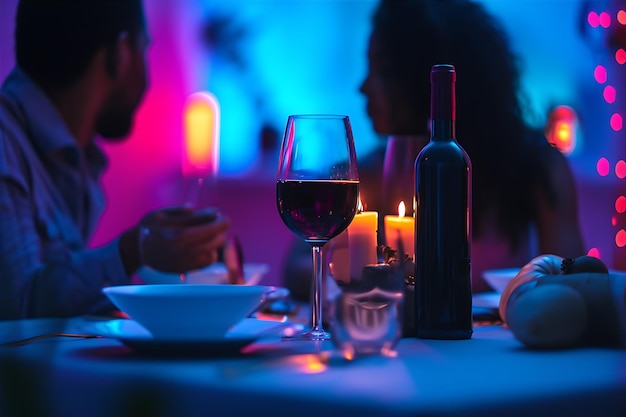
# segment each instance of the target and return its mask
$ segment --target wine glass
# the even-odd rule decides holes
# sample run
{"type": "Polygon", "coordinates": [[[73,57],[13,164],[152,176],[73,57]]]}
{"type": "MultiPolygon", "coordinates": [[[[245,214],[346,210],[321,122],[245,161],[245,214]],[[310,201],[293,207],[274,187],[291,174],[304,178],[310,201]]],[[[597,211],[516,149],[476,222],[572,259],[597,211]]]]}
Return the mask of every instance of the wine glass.
{"type": "Polygon", "coordinates": [[[359,189],[359,182],[354,142],[349,117],[344,115],[289,115],[282,142],[279,161],[277,185],[277,200],[278,210],[283,221],[290,230],[312,246],[313,260],[312,326],[311,330],[295,338],[307,340],[329,340],[331,335],[324,330],[322,324],[322,247],[330,240],[346,229],[353,219],[357,209],[359,189]]]}

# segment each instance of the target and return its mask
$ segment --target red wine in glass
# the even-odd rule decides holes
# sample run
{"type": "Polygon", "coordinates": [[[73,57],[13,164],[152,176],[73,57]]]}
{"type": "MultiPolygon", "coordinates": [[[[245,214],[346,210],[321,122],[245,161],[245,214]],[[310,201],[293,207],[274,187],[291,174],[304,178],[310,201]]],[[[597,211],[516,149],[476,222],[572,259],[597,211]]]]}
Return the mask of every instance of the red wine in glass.
{"type": "Polygon", "coordinates": [[[289,115],[282,141],[279,161],[276,194],[278,211],[285,225],[299,237],[310,244],[312,249],[313,271],[313,281],[311,301],[312,319],[312,326],[311,330],[292,339],[309,340],[329,340],[331,335],[323,330],[322,323],[321,293],[323,264],[321,249],[326,243],[346,229],[353,219],[357,209],[359,186],[359,182],[353,136],[348,116],[336,115],[312,114],[314,115],[289,115]]]}
{"type": "Polygon", "coordinates": [[[325,243],[345,230],[355,216],[359,185],[358,181],[329,180],[325,181],[307,180],[302,181],[292,180],[283,181],[279,180],[277,184],[277,198],[279,214],[287,227],[304,240],[310,243],[325,243]]]}

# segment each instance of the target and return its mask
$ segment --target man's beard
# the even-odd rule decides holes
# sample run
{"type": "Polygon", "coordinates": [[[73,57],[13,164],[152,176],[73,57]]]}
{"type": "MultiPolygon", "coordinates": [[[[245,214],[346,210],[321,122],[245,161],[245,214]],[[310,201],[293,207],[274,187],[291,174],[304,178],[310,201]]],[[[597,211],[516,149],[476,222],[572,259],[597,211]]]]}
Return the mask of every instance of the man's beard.
{"type": "Polygon", "coordinates": [[[101,115],[98,121],[96,132],[103,138],[111,142],[117,142],[122,140],[127,137],[131,130],[133,122],[133,118],[134,112],[131,110],[110,110],[101,115]]]}

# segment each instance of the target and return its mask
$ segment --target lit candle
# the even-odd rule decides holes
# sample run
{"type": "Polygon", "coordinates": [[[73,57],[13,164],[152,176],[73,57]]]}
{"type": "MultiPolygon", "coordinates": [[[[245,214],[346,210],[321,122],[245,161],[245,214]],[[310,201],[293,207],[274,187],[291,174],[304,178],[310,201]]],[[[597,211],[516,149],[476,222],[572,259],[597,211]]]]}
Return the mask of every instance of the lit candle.
{"type": "Polygon", "coordinates": [[[374,211],[361,211],[363,207],[359,200],[359,210],[351,223],[345,231],[331,241],[331,260],[329,264],[331,274],[336,281],[346,282],[350,282],[351,278],[360,278],[364,266],[378,263],[377,250],[377,235],[378,213],[374,211]]]}
{"type": "Polygon", "coordinates": [[[398,239],[401,239],[405,253],[414,258],[414,217],[405,217],[405,212],[406,210],[404,200],[398,204],[398,216],[386,215],[384,219],[385,236],[387,245],[397,250],[398,250],[398,239]]]}
{"type": "Polygon", "coordinates": [[[350,277],[361,277],[363,266],[378,263],[377,252],[377,239],[378,213],[374,211],[362,211],[363,207],[359,200],[359,210],[352,221],[347,230],[348,234],[348,239],[350,266],[350,277]]]}

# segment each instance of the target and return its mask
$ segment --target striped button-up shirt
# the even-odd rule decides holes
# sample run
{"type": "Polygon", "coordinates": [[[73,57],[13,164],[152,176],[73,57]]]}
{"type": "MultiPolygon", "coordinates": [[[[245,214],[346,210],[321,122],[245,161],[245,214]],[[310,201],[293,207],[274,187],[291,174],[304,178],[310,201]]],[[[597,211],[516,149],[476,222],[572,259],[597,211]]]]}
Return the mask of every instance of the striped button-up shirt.
{"type": "Polygon", "coordinates": [[[83,149],[79,148],[58,111],[40,88],[21,69],[15,68],[0,88],[0,319],[48,316],[65,316],[104,312],[113,308],[101,291],[104,286],[128,283],[129,279],[125,272],[119,253],[119,239],[101,247],[88,249],[87,245],[104,210],[105,200],[99,179],[107,161],[95,142],[83,149]]]}

